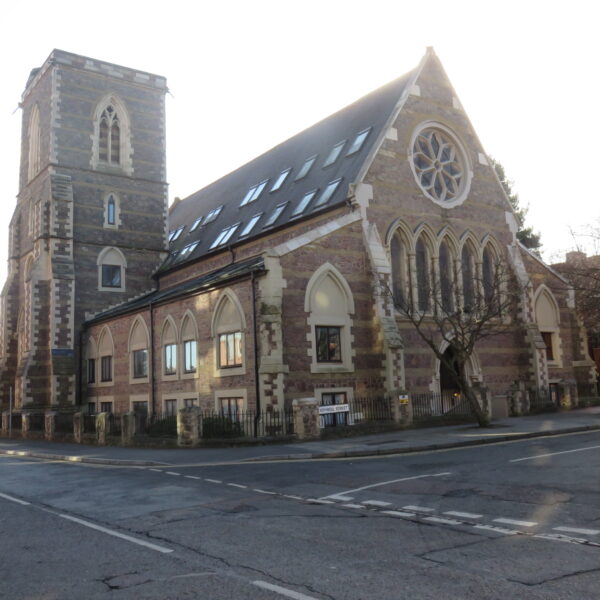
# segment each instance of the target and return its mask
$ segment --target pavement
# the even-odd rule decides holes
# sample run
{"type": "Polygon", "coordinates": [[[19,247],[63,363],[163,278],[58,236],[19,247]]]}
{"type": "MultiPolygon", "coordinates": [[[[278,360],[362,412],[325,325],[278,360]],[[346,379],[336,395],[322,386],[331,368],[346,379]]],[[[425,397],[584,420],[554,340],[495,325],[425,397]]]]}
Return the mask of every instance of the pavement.
{"type": "Polygon", "coordinates": [[[29,440],[0,438],[0,455],[12,455],[78,463],[83,463],[128,466],[154,466],[203,465],[277,460],[281,461],[373,456],[410,453],[470,446],[589,431],[600,430],[600,406],[569,411],[495,420],[490,428],[481,428],[474,424],[399,430],[371,435],[312,441],[218,448],[141,448],[110,446],[97,446],[29,440]]]}

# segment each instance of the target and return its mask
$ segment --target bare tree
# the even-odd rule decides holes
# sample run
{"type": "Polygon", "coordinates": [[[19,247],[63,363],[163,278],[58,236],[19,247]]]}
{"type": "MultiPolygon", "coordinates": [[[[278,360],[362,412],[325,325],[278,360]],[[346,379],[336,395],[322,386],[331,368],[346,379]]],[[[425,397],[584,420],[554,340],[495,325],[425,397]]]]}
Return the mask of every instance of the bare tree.
{"type": "Polygon", "coordinates": [[[481,427],[489,426],[489,417],[483,410],[466,372],[466,367],[478,343],[485,339],[508,331],[513,323],[521,292],[517,279],[506,264],[499,261],[491,263],[475,266],[472,278],[459,281],[458,272],[431,272],[429,277],[422,277],[415,290],[411,285],[405,294],[394,294],[390,288],[386,289],[400,314],[413,325],[420,337],[444,367],[461,394],[468,402],[481,427]],[[442,352],[441,346],[446,346],[442,352]]]}

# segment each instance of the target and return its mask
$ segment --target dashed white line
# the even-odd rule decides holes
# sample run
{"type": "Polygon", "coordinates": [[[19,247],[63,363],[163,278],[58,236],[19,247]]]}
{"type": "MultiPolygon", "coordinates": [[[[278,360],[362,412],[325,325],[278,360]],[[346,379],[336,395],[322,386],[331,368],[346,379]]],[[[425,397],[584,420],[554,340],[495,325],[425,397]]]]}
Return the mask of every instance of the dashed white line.
{"type": "Polygon", "coordinates": [[[359,509],[363,509],[367,508],[363,505],[361,504],[348,503],[341,505],[348,508],[359,509]]]}
{"type": "Polygon", "coordinates": [[[228,486],[234,487],[242,489],[247,489],[248,486],[234,483],[227,483],[228,486]]]}
{"type": "Polygon", "coordinates": [[[294,600],[317,600],[316,598],[276,585],[271,584],[263,581],[258,580],[252,582],[255,586],[271,591],[278,593],[294,600]]]}
{"type": "Polygon", "coordinates": [[[510,460],[507,462],[513,463],[530,460],[565,454],[590,450],[600,448],[600,445],[595,445],[597,446],[586,447],[564,451],[557,452],[544,454],[540,454],[533,456],[526,457],[515,459],[510,460]]]}
{"type": "Polygon", "coordinates": [[[403,506],[402,508],[410,511],[423,512],[433,512],[435,509],[427,507],[424,507],[412,505],[406,505],[408,506],[403,506]]]}
{"type": "Polygon", "coordinates": [[[292,495],[284,494],[283,497],[285,498],[297,500],[302,500],[302,497],[296,495],[292,495]]]}
{"type": "Polygon", "coordinates": [[[371,506],[382,507],[386,507],[391,505],[391,503],[389,502],[380,501],[376,500],[367,500],[362,502],[362,504],[371,506]]]}
{"type": "Polygon", "coordinates": [[[413,513],[405,512],[392,510],[388,510],[386,511],[381,511],[383,515],[384,514],[397,517],[411,518],[417,516],[413,513]]]}
{"type": "Polygon", "coordinates": [[[87,527],[118,538],[123,539],[144,547],[163,553],[169,553],[173,552],[173,549],[158,545],[109,529],[81,519],[65,514],[59,514],[60,517],[77,523],[87,527]]]}
{"type": "Polygon", "coordinates": [[[0,497],[4,498],[4,499],[23,505],[30,505],[30,503],[26,501],[17,498],[1,493],[0,492],[0,497]]]}
{"type": "Polygon", "coordinates": [[[324,497],[329,498],[333,498],[344,501],[354,499],[345,495],[364,490],[391,484],[431,477],[438,477],[453,474],[450,472],[441,472],[443,473],[427,474],[390,480],[372,484],[349,490],[346,490],[338,494],[334,494],[324,497]]]}
{"type": "Polygon", "coordinates": [[[217,484],[221,484],[223,482],[220,480],[205,478],[205,482],[206,481],[217,484]]]}
{"type": "Polygon", "coordinates": [[[165,470],[165,474],[173,476],[180,476],[181,474],[176,472],[166,471],[165,470]]]}
{"type": "Polygon", "coordinates": [[[311,503],[324,504],[333,504],[335,503],[331,500],[321,499],[310,498],[306,500],[311,503]]]}
{"type": "Polygon", "coordinates": [[[443,514],[460,518],[469,519],[479,519],[483,517],[483,515],[474,513],[455,511],[447,511],[443,513],[443,514]]]}
{"type": "Polygon", "coordinates": [[[264,490],[257,488],[253,488],[253,491],[258,493],[272,495],[277,495],[276,492],[275,492],[264,490]]]}
{"type": "Polygon", "coordinates": [[[519,532],[512,530],[508,529],[489,525],[483,525],[480,524],[472,526],[477,529],[478,529],[491,531],[508,535],[515,535],[519,532]]]}
{"type": "Polygon", "coordinates": [[[343,494],[335,494],[333,495],[327,496],[324,498],[329,498],[340,501],[344,502],[353,500],[354,499],[352,496],[348,496],[343,494]]]}
{"type": "Polygon", "coordinates": [[[160,469],[152,468],[148,469],[151,471],[158,472],[162,472],[162,470],[160,469]]]}
{"type": "Polygon", "coordinates": [[[561,526],[562,527],[554,527],[553,530],[568,533],[572,533],[586,535],[596,535],[600,534],[600,530],[581,528],[577,528],[561,526]]]}
{"type": "Polygon", "coordinates": [[[186,475],[183,477],[190,479],[196,480],[200,480],[203,478],[199,477],[190,475],[186,475]]]}
{"type": "Polygon", "coordinates": [[[495,522],[509,525],[513,525],[523,527],[533,527],[539,524],[536,522],[509,519],[505,518],[497,518],[492,520],[495,522]]]}
{"type": "Polygon", "coordinates": [[[462,523],[463,522],[453,519],[448,519],[440,517],[430,516],[423,519],[425,521],[441,524],[456,525],[461,525],[462,523]]]}

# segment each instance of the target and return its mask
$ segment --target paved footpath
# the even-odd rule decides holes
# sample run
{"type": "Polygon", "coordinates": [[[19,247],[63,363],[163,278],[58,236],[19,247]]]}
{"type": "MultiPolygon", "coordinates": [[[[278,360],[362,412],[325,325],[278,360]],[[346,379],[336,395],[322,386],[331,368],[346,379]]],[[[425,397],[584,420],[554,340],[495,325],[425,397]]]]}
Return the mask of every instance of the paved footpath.
{"type": "Polygon", "coordinates": [[[312,459],[397,454],[492,443],[585,431],[600,430],[600,407],[592,407],[572,411],[511,418],[495,421],[491,428],[480,428],[473,424],[453,426],[399,430],[386,433],[338,439],[225,448],[189,448],[173,449],[151,448],[127,448],[111,446],[98,446],[28,440],[0,438],[0,454],[13,454],[65,461],[132,466],[210,464],[273,460],[307,460],[312,459]]]}

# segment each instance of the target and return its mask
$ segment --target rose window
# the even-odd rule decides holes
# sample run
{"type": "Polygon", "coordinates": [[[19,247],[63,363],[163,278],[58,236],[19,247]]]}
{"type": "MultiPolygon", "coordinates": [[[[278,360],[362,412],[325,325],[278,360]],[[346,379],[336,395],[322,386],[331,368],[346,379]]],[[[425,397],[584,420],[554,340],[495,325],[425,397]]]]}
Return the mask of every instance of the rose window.
{"type": "Polygon", "coordinates": [[[464,160],[456,144],[448,134],[437,129],[427,128],[417,134],[413,148],[413,162],[415,174],[418,182],[425,193],[435,200],[445,202],[454,200],[463,190],[465,178],[464,160]]]}

